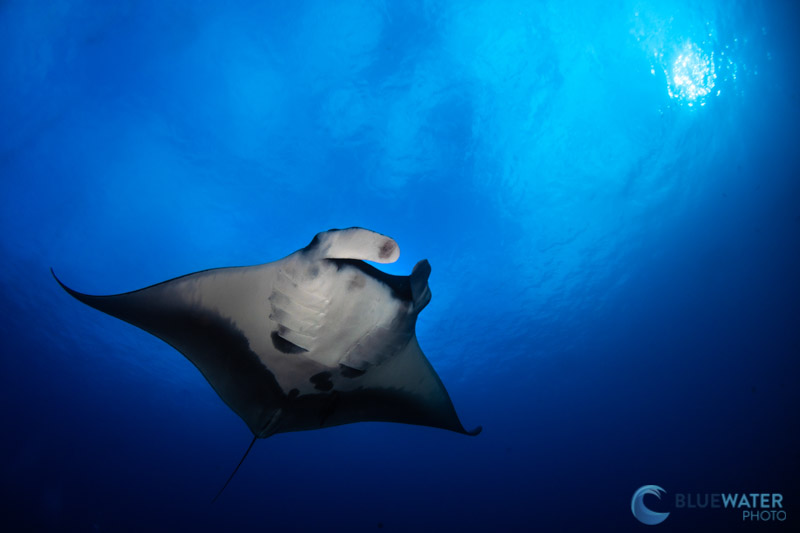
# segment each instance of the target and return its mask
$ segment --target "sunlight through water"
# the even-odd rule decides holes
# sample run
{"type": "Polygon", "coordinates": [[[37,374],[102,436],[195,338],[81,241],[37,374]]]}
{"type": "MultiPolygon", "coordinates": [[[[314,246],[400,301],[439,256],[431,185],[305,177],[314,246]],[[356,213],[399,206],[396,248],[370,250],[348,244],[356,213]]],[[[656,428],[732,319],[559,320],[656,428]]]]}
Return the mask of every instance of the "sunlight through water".
{"type": "Polygon", "coordinates": [[[670,97],[688,105],[692,106],[696,103],[700,105],[705,105],[705,98],[714,90],[716,77],[713,53],[707,54],[691,41],[688,41],[665,73],[668,85],[668,90],[670,97]]]}
{"type": "MultiPolygon", "coordinates": [[[[681,17],[668,16],[655,10],[649,9],[634,12],[631,33],[650,57],[650,74],[654,76],[663,71],[667,94],[671,103],[678,106],[693,108],[706,106],[712,98],[724,93],[743,96],[737,79],[747,68],[741,61],[744,46],[748,44],[748,37],[740,38],[726,30],[720,30],[716,21],[704,17],[699,13],[686,13],[681,17]]],[[[751,74],[756,75],[757,71],[753,69],[751,74]]],[[[766,30],[762,28],[762,33],[766,35],[766,30]]]]}

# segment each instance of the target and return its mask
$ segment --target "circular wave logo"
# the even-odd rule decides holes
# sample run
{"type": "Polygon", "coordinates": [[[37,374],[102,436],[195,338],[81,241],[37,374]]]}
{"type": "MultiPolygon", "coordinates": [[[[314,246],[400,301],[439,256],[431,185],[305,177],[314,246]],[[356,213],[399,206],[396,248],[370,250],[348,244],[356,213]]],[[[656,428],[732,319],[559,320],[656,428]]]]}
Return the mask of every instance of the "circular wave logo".
{"type": "Polygon", "coordinates": [[[659,513],[652,511],[646,507],[643,501],[645,495],[653,495],[660,499],[662,493],[666,492],[663,488],[653,485],[645,485],[638,489],[634,494],[631,501],[631,509],[635,518],[644,524],[649,525],[656,525],[662,522],[668,517],[670,513],[659,513]]]}

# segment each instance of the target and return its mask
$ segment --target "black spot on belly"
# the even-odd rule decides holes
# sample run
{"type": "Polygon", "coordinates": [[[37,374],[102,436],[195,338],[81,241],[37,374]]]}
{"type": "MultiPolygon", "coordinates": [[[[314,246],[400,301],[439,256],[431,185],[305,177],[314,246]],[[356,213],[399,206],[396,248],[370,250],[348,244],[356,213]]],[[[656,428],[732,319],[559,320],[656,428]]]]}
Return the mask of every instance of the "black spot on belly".
{"type": "Polygon", "coordinates": [[[354,368],[348,366],[343,364],[339,365],[341,375],[346,378],[353,378],[361,376],[367,371],[361,370],[354,368]]]}
{"type": "Polygon", "coordinates": [[[315,389],[326,392],[331,390],[333,388],[333,384],[330,379],[332,373],[325,371],[319,373],[312,376],[309,381],[314,385],[315,389]]]}
{"type": "Polygon", "coordinates": [[[306,352],[307,350],[281,337],[277,331],[273,331],[270,336],[274,347],[279,351],[286,354],[296,354],[306,352]]]}
{"type": "Polygon", "coordinates": [[[379,252],[379,257],[383,259],[387,258],[391,255],[397,245],[391,240],[386,240],[382,246],[379,252]]]}

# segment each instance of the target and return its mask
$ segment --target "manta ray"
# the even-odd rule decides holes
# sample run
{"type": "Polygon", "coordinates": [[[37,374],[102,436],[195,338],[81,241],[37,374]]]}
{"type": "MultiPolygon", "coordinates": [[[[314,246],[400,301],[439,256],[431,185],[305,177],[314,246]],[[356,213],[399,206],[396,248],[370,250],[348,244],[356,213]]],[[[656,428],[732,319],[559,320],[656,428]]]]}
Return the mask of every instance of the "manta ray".
{"type": "Polygon", "coordinates": [[[434,427],[477,436],[482,427],[467,431],[461,423],[445,387],[420,348],[415,331],[417,317],[432,298],[427,282],[432,269],[426,259],[415,264],[410,276],[389,275],[365,262],[392,263],[399,258],[399,247],[392,238],[360,227],[318,233],[308,245],[280,260],[255,266],[219,268],[197,272],[127,293],[104,296],[87,295],[73,290],[55,278],[70,295],[87,305],[136,326],[170,344],[194,364],[224,402],[244,421],[254,436],[239,466],[257,439],[284,432],[303,431],[365,421],[385,421],[434,427]]]}

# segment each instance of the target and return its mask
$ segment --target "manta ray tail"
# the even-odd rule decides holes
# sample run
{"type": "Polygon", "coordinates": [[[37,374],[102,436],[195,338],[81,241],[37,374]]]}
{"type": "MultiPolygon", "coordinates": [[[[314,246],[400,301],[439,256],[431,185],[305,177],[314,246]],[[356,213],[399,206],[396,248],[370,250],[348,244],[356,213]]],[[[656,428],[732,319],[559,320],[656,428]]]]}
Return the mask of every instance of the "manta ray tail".
{"type": "Polygon", "coordinates": [[[239,462],[234,470],[225,483],[213,499],[212,498],[211,504],[213,504],[220,496],[231,481],[247,456],[252,448],[258,437],[259,436],[254,436],[246,451],[239,462]]]}

